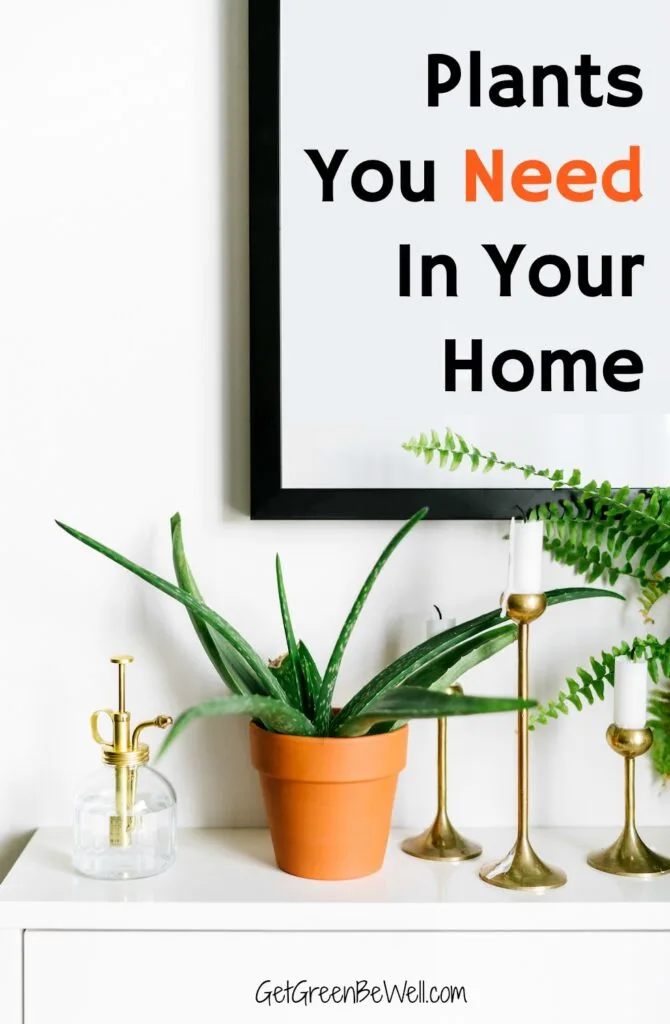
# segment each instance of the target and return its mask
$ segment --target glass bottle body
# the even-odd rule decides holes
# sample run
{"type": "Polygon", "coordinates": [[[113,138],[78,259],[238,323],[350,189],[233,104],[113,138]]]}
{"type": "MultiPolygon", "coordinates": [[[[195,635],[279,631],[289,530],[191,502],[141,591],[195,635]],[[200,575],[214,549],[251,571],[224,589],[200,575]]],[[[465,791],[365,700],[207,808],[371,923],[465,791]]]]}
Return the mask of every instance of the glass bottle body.
{"type": "Polygon", "coordinates": [[[105,765],[89,778],[76,798],[74,822],[73,865],[81,874],[100,879],[117,880],[143,878],[161,873],[171,866],[176,857],[176,795],[168,780],[148,766],[120,767],[105,765]]]}

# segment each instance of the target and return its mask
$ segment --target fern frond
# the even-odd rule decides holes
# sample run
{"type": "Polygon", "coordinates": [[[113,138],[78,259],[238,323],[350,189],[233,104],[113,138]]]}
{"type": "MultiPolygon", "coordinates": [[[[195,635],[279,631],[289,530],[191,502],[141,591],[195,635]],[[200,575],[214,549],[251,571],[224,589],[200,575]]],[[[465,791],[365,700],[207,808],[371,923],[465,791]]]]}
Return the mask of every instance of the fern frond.
{"type": "MultiPolygon", "coordinates": [[[[591,518],[619,518],[619,527],[623,528],[621,517],[625,519],[626,532],[642,534],[647,542],[645,530],[653,527],[670,534],[670,488],[654,488],[650,491],[633,493],[629,488],[614,490],[609,480],[599,484],[594,479],[582,485],[580,470],[574,468],[568,476],[562,469],[551,470],[500,458],[495,452],[485,453],[465,440],[461,435],[448,428],[443,438],[433,429],[429,435],[421,433],[418,439],[413,437],[402,445],[403,449],[429,461],[438,455],[441,468],[457,469],[465,459],[469,461],[473,469],[482,468],[483,472],[488,472],[496,466],[504,471],[517,471],[527,479],[531,477],[547,480],[555,490],[570,489],[578,491],[580,500],[588,505],[591,518]]],[[[541,506],[536,511],[541,514],[541,506]]]]}
{"type": "MultiPolygon", "coordinates": [[[[495,452],[485,453],[451,430],[442,437],[435,431],[412,439],[402,447],[428,462],[438,461],[440,467],[455,471],[465,464],[473,471],[488,472],[495,468],[519,473],[527,480],[532,477],[544,480],[557,493],[553,499],[530,510],[529,518],[542,520],[545,525],[545,548],[554,560],[573,569],[590,583],[603,581],[613,586],[624,576],[639,585],[639,601],[645,624],[653,624],[652,610],[658,601],[670,592],[670,577],[662,574],[670,562],[670,488],[655,487],[636,492],[628,487],[614,489],[608,481],[583,483],[580,471],[576,469],[570,473],[520,464],[499,457],[495,452]]],[[[580,667],[556,698],[531,713],[531,728],[603,698],[614,681],[614,664],[617,657],[625,655],[646,659],[651,677],[657,685],[650,701],[650,725],[655,735],[652,757],[656,770],[665,778],[670,778],[670,683],[659,686],[659,678],[670,676],[670,639],[662,642],[652,635],[617,646],[590,661],[590,671],[580,667]]]]}
{"type": "Polygon", "coordinates": [[[551,551],[556,560],[573,566],[592,580],[608,577],[613,584],[621,575],[637,580],[642,588],[649,588],[649,606],[670,590],[670,580],[663,577],[661,571],[670,561],[670,524],[662,519],[670,507],[670,492],[664,488],[652,488],[630,501],[630,492],[625,488],[617,493],[616,506],[607,499],[605,503],[598,497],[585,497],[586,492],[578,492],[569,498],[548,503],[533,510],[530,517],[543,519],[546,524],[546,533],[553,541],[551,551]],[[646,519],[650,514],[653,518],[651,523],[646,519]],[[640,510],[645,510],[643,520],[640,510]],[[622,504],[627,511],[621,511],[622,504]]]}
{"type": "Polygon", "coordinates": [[[443,436],[433,429],[429,434],[421,433],[418,438],[412,438],[402,445],[403,449],[431,463],[437,455],[440,468],[455,471],[466,461],[473,472],[479,469],[486,474],[496,467],[505,471],[519,471],[527,480],[532,476],[546,479],[554,489],[578,487],[582,481],[580,471],[576,469],[568,476],[561,470],[539,469],[531,465],[521,465],[511,461],[502,459],[494,452],[485,452],[469,443],[459,434],[448,428],[443,436]]]}
{"type": "MultiPolygon", "coordinates": [[[[547,481],[553,490],[571,490],[570,497],[557,496],[556,500],[539,505],[530,511],[529,518],[546,521],[547,549],[556,561],[571,566],[591,582],[602,579],[613,585],[622,575],[634,579],[643,589],[655,584],[662,586],[661,594],[670,592],[670,578],[659,581],[660,572],[670,561],[670,488],[652,488],[644,492],[634,492],[626,487],[614,490],[608,480],[600,484],[592,480],[583,485],[580,470],[574,469],[571,473],[515,463],[499,457],[495,452],[485,453],[448,428],[442,438],[435,429],[428,435],[424,433],[403,445],[404,449],[430,462],[437,456],[440,467],[455,471],[466,461],[472,470],[487,472],[496,467],[504,471],[518,472],[526,479],[533,477],[547,481]]],[[[647,612],[653,603],[650,590],[647,612]]]]}
{"type": "MultiPolygon", "coordinates": [[[[670,638],[663,643],[651,634],[643,638],[636,638],[630,642],[625,641],[608,651],[603,651],[599,659],[592,657],[590,661],[590,670],[581,667],[576,670],[575,676],[567,679],[566,688],[559,692],[557,698],[533,710],[529,717],[530,729],[546,724],[551,719],[557,719],[562,714],[566,716],[573,707],[580,711],[585,704],[594,704],[596,699],[603,700],[614,682],[615,662],[618,657],[627,656],[637,660],[646,660],[649,673],[653,681],[658,684],[661,678],[670,675],[670,638]]],[[[670,705],[667,725],[670,739],[670,705]]]]}
{"type": "Polygon", "coordinates": [[[552,518],[545,520],[545,549],[556,562],[571,567],[576,572],[585,576],[587,582],[592,583],[601,580],[614,586],[621,577],[631,578],[641,586],[641,602],[645,623],[654,624],[648,613],[659,598],[670,592],[670,577],[663,577],[658,573],[651,577],[642,565],[636,565],[617,551],[617,531],[610,525],[590,518],[580,519],[579,515],[565,510],[561,505],[575,505],[573,501],[544,506],[551,511],[552,518]]]}
{"type": "Polygon", "coordinates": [[[661,577],[659,574],[657,577],[646,581],[642,584],[638,599],[645,624],[654,625],[654,620],[651,616],[651,612],[658,601],[670,592],[670,577],[661,577]]]}

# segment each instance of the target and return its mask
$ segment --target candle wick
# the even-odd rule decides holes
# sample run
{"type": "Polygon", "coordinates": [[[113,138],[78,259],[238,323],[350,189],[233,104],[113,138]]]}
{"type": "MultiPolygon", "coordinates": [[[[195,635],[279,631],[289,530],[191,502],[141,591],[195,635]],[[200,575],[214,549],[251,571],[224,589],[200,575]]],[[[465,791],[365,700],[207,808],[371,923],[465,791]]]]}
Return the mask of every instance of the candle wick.
{"type": "Polygon", "coordinates": [[[437,613],[439,621],[443,619],[443,616],[441,611],[439,607],[435,603],[433,606],[435,609],[437,613]]]}

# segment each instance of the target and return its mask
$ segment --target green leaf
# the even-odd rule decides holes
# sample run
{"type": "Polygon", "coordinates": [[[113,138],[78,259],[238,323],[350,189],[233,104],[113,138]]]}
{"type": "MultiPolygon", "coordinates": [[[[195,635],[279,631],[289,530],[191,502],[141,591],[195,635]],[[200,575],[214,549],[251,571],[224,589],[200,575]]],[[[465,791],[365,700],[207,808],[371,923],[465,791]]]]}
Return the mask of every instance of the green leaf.
{"type": "Polygon", "coordinates": [[[158,757],[162,757],[191,722],[204,717],[239,715],[248,715],[259,721],[270,731],[283,734],[302,736],[313,736],[315,732],[313,725],[300,711],[277,699],[255,695],[233,696],[208,700],[186,710],[176,720],[161,748],[158,757]]]}
{"type": "Polygon", "coordinates": [[[443,692],[453,685],[472,668],[486,660],[513,643],[516,639],[517,629],[515,624],[508,622],[496,629],[490,629],[456,645],[432,661],[426,666],[409,673],[400,688],[412,688],[431,689],[443,692]]]}
{"type": "MultiPolygon", "coordinates": [[[[191,622],[198,637],[214,668],[232,692],[241,695],[259,692],[259,685],[255,676],[241,659],[237,653],[221,636],[195,614],[191,610],[187,610],[191,622]]],[[[177,512],[171,519],[171,531],[174,569],[178,585],[199,602],[203,600],[184,552],[181,518],[177,512]]]]}
{"type": "Polygon", "coordinates": [[[316,664],[310,652],[304,643],[300,641],[298,647],[298,654],[305,695],[305,704],[304,711],[311,720],[314,715],[315,702],[322,685],[322,679],[316,664]]]}
{"type": "Polygon", "coordinates": [[[340,736],[355,736],[364,734],[376,723],[387,721],[450,717],[503,712],[518,711],[536,706],[536,701],[523,701],[513,698],[494,698],[443,693],[439,691],[410,687],[403,687],[386,694],[370,705],[365,714],[350,720],[340,736]]]}
{"type": "Polygon", "coordinates": [[[224,637],[241,657],[251,671],[257,676],[259,683],[266,691],[268,695],[285,702],[287,698],[285,693],[262,659],[234,627],[206,605],[184,590],[126,558],[119,553],[75,529],[57,521],[58,526],[71,536],[118,564],[182,604],[224,637]]]}
{"type": "Polygon", "coordinates": [[[576,600],[580,600],[598,598],[612,598],[621,601],[625,601],[625,597],[617,592],[600,588],[584,587],[569,587],[565,588],[557,588],[546,593],[548,606],[558,605],[576,600]]]}
{"type": "Polygon", "coordinates": [[[426,689],[431,688],[442,691],[453,685],[468,669],[485,660],[513,642],[516,636],[517,628],[515,624],[509,624],[497,630],[490,630],[482,633],[463,643],[459,644],[433,660],[427,665],[404,674],[403,681],[399,686],[426,689]]]}
{"type": "Polygon", "coordinates": [[[289,669],[286,673],[287,688],[287,695],[291,704],[301,710],[305,711],[305,695],[302,691],[302,684],[298,654],[298,649],[289,610],[283,578],[280,556],[276,554],[276,578],[282,619],[288,650],[289,669]]]}
{"type": "MultiPolygon", "coordinates": [[[[294,684],[294,673],[290,658],[287,653],[267,663],[268,667],[273,675],[284,692],[288,694],[292,692],[294,684]]],[[[294,707],[292,700],[286,701],[294,707]]]]}
{"type": "MultiPolygon", "coordinates": [[[[379,673],[355,695],[334,718],[331,724],[331,734],[340,735],[348,720],[366,713],[369,705],[388,691],[397,687],[412,684],[414,678],[431,679],[423,685],[431,686],[449,669],[449,658],[443,658],[458,645],[471,638],[485,633],[501,622],[500,609],[495,609],[428,639],[399,658],[379,673]],[[425,676],[418,676],[424,670],[428,670],[425,676]]],[[[592,588],[560,588],[546,593],[548,607],[576,600],[595,597],[608,597],[623,599],[616,592],[592,588]]]]}
{"type": "MultiPolygon", "coordinates": [[[[517,634],[517,628],[515,624],[508,624],[479,636],[458,646],[450,655],[451,664],[442,677],[435,682],[431,684],[433,689],[444,690],[453,685],[464,675],[473,668],[515,642],[517,634]]],[[[421,686],[420,676],[412,678],[412,686],[421,686]]]]}
{"type": "Polygon", "coordinates": [[[369,706],[389,690],[409,682],[412,676],[432,666],[433,676],[430,685],[442,676],[449,666],[449,662],[443,658],[460,643],[488,630],[501,621],[500,610],[495,609],[429,638],[390,664],[354,695],[333,719],[330,732],[338,736],[349,720],[366,712],[369,706]]]}
{"type": "MultiPolygon", "coordinates": [[[[516,624],[509,623],[495,630],[490,630],[467,641],[462,643],[433,661],[426,667],[409,675],[405,684],[397,689],[404,690],[411,688],[431,688],[436,691],[444,692],[455,684],[469,670],[513,643],[517,634],[516,624]]],[[[375,733],[388,731],[392,724],[387,722],[387,726],[377,726],[373,729],[375,733]]]]}
{"type": "Polygon", "coordinates": [[[636,638],[630,643],[625,641],[610,650],[602,653],[599,659],[590,657],[590,672],[582,668],[577,668],[578,682],[572,676],[566,680],[567,689],[560,692],[556,702],[551,702],[544,707],[539,707],[531,718],[531,725],[544,723],[549,707],[557,703],[566,714],[570,704],[581,711],[585,703],[592,706],[597,700],[603,700],[614,682],[615,662],[618,657],[626,656],[638,659],[645,658],[652,679],[659,678],[670,650],[670,639],[663,644],[655,636],[650,635],[645,638],[636,638]]]}
{"type": "Polygon", "coordinates": [[[383,551],[362,587],[353,605],[337,640],[329,661],[317,699],[315,713],[316,730],[322,734],[328,727],[331,715],[332,698],[344,653],[352,632],[373,586],[389,558],[404,538],[428,513],[428,508],[422,508],[397,532],[383,551]]]}
{"type": "MultiPolygon", "coordinates": [[[[510,460],[499,459],[495,453],[484,453],[457,434],[459,447],[453,460],[440,460],[442,465],[452,471],[457,470],[463,458],[470,458],[472,470],[482,466],[486,472],[497,464],[504,470],[518,472],[527,479],[533,476],[551,482],[552,489],[559,490],[567,486],[575,489],[573,503],[578,505],[580,515],[595,524],[596,530],[601,521],[614,522],[618,530],[632,535],[643,526],[660,533],[653,546],[655,556],[662,550],[670,551],[670,488],[655,487],[639,493],[631,500],[631,489],[627,486],[616,492],[608,480],[599,485],[594,479],[582,485],[580,470],[574,469],[567,480],[563,470],[538,469],[532,465],[522,465],[510,460]]],[[[429,446],[426,434],[403,446],[417,455],[422,455],[429,446]]],[[[566,559],[567,564],[576,565],[578,571],[589,572],[588,561],[582,556],[566,559]]],[[[449,428],[446,433],[445,447],[455,449],[454,432],[449,428]]],[[[617,576],[625,571],[629,576],[634,574],[619,567],[612,575],[617,576]]],[[[652,551],[648,549],[642,561],[646,563],[651,557],[652,551]]],[[[532,514],[534,518],[541,518],[537,506],[532,514]]],[[[629,548],[629,559],[633,552],[629,548]]],[[[640,545],[647,543],[643,538],[640,545]]]]}

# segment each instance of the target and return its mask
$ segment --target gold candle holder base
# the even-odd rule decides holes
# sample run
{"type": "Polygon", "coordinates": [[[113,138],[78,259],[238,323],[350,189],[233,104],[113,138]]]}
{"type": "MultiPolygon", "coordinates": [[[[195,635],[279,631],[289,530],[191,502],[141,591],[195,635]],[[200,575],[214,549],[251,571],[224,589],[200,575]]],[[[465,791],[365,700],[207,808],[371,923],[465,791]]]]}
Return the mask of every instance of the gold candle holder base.
{"type": "Polygon", "coordinates": [[[515,891],[540,893],[561,887],[567,882],[567,876],[562,870],[548,865],[536,854],[527,837],[522,837],[504,859],[496,863],[483,866],[479,878],[491,885],[515,891]]]}
{"type": "MultiPolygon", "coordinates": [[[[437,753],[438,773],[438,811],[434,822],[428,829],[419,835],[403,841],[401,848],[405,853],[420,859],[456,863],[479,857],[482,851],[482,847],[460,835],[450,822],[447,811],[447,719],[438,719],[438,749],[437,753]]],[[[445,692],[462,693],[460,686],[455,685],[445,692]]]]}
{"type": "MultiPolygon", "coordinates": [[[[517,801],[517,840],[509,854],[498,862],[484,866],[480,872],[480,878],[488,884],[514,891],[540,893],[563,886],[568,878],[562,870],[548,865],[535,853],[529,838],[529,765],[528,710],[521,710],[518,715],[517,756],[518,764],[517,801]]],[[[528,653],[530,624],[541,616],[547,607],[545,594],[510,594],[507,600],[507,611],[510,618],[518,624],[518,697],[522,700],[529,700],[529,660],[528,653]]]]}
{"type": "Polygon", "coordinates": [[[476,858],[481,854],[482,849],[480,845],[465,838],[452,826],[449,820],[441,821],[438,815],[432,826],[421,834],[403,841],[401,847],[404,852],[419,859],[457,863],[476,858]]]}
{"type": "Polygon", "coordinates": [[[653,744],[653,732],[649,729],[624,729],[612,724],[607,731],[607,740],[611,748],[625,758],[625,823],[622,832],[614,843],[606,849],[591,853],[587,859],[589,865],[597,870],[625,877],[650,878],[670,872],[670,859],[654,852],[645,844],[638,834],[635,821],[635,759],[648,751],[653,744]]]}
{"type": "Polygon", "coordinates": [[[642,840],[636,831],[630,836],[624,831],[615,842],[607,849],[593,853],[588,858],[588,864],[597,870],[625,877],[650,878],[660,875],[670,873],[670,860],[652,851],[642,840]]]}

